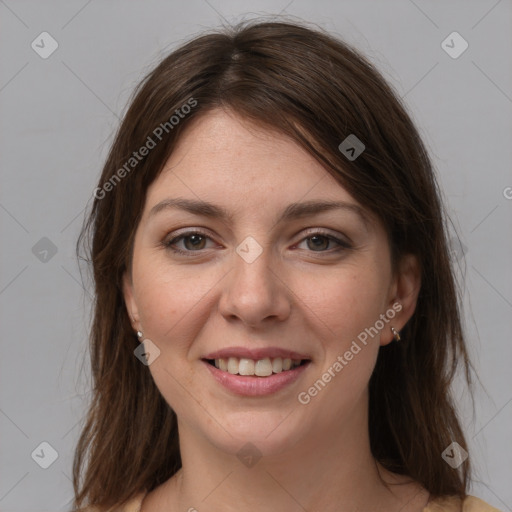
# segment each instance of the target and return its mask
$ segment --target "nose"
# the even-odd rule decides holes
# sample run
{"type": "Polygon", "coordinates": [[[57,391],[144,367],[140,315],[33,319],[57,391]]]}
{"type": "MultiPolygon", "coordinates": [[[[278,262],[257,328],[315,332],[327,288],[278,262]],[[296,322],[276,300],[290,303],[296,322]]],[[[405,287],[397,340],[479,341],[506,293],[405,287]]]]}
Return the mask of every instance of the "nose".
{"type": "Polygon", "coordinates": [[[236,319],[246,325],[252,327],[261,327],[266,325],[270,322],[281,322],[290,316],[291,306],[291,298],[293,294],[280,275],[270,250],[266,248],[254,261],[249,262],[234,252],[233,268],[221,282],[223,287],[221,296],[219,300],[219,311],[227,320],[232,322],[236,319]]]}

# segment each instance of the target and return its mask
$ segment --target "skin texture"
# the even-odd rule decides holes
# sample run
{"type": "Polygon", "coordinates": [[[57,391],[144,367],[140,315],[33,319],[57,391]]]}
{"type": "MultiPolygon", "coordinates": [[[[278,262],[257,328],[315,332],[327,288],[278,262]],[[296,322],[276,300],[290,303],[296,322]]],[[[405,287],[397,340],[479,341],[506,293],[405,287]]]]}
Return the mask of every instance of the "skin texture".
{"type": "Polygon", "coordinates": [[[420,286],[420,273],[415,257],[404,257],[398,275],[392,276],[388,239],[381,223],[367,212],[368,225],[351,210],[339,209],[277,223],[277,216],[291,203],[322,199],[357,203],[321,165],[294,142],[224,110],[215,110],[195,120],[185,131],[161,174],[149,187],[143,214],[136,232],[131,272],[124,277],[124,296],[134,330],[141,330],[160,350],[160,355],[148,368],[164,398],[178,415],[183,470],[146,496],[141,511],[202,509],[215,510],[341,510],[386,510],[420,511],[429,496],[419,485],[385,471],[371,456],[367,424],[368,384],[380,347],[394,341],[390,325],[399,331],[413,314],[420,286]],[[235,346],[254,348],[281,347],[309,355],[311,362],[297,381],[267,397],[243,397],[231,393],[214,380],[201,358],[212,351],[235,346]],[[298,393],[308,390],[350,347],[355,338],[399,302],[402,309],[356,354],[306,406],[297,400],[298,393]],[[178,197],[212,202],[229,210],[233,219],[224,221],[169,208],[150,216],[151,209],[163,200],[178,197]],[[251,264],[238,255],[235,249],[250,235],[264,251],[251,264]],[[253,467],[246,467],[235,454],[250,441],[263,456],[253,467]],[[192,256],[175,254],[164,243],[196,228],[206,232],[207,238],[181,239],[173,244],[192,256]],[[312,239],[320,230],[352,245],[346,250],[324,236],[312,239]],[[386,486],[383,482],[403,484],[386,486]]]}

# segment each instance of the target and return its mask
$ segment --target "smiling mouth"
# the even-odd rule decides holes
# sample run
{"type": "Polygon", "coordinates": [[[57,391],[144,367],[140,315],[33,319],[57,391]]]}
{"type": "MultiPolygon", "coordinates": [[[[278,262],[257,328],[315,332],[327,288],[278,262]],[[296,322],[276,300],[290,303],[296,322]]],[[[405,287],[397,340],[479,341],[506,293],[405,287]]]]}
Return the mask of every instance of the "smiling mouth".
{"type": "Polygon", "coordinates": [[[308,359],[294,359],[277,357],[275,358],[265,358],[257,360],[244,358],[230,357],[229,358],[209,359],[203,359],[209,364],[224,372],[234,375],[266,377],[276,374],[293,370],[310,362],[308,359]]]}

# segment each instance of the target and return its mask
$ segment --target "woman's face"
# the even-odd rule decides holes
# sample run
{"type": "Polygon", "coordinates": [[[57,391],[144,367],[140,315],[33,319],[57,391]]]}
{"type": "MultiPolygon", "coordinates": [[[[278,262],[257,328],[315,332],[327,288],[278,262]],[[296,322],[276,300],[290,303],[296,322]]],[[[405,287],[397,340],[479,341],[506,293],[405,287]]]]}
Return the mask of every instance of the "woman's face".
{"type": "Polygon", "coordinates": [[[139,329],[161,352],[148,367],[159,390],[178,416],[181,434],[185,430],[233,454],[249,441],[263,454],[282,453],[299,442],[308,444],[344,430],[366,428],[367,387],[380,346],[392,341],[391,325],[399,330],[411,315],[415,304],[412,276],[392,277],[389,246],[383,226],[359,205],[320,164],[291,140],[263,129],[218,109],[194,121],[185,132],[161,174],[148,189],[143,214],[135,236],[131,276],[125,276],[124,295],[134,329],[139,329]],[[318,207],[317,203],[339,203],[339,207],[318,207]]]}

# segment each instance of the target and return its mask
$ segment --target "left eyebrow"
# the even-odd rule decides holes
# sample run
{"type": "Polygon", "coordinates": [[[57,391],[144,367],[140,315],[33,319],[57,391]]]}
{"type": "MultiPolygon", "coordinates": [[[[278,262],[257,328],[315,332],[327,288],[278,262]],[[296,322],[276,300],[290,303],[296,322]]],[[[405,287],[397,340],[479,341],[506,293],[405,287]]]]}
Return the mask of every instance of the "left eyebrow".
{"type": "MultiPolygon", "coordinates": [[[[366,228],[370,226],[370,221],[364,209],[358,205],[342,201],[308,201],[299,203],[291,203],[286,207],[277,219],[276,223],[310,216],[337,209],[343,209],[356,214],[363,222],[366,228]]],[[[160,202],[151,209],[148,216],[151,217],[162,211],[170,209],[181,209],[193,214],[220,219],[226,222],[233,222],[233,214],[222,207],[206,201],[183,198],[169,198],[160,202]]]]}

